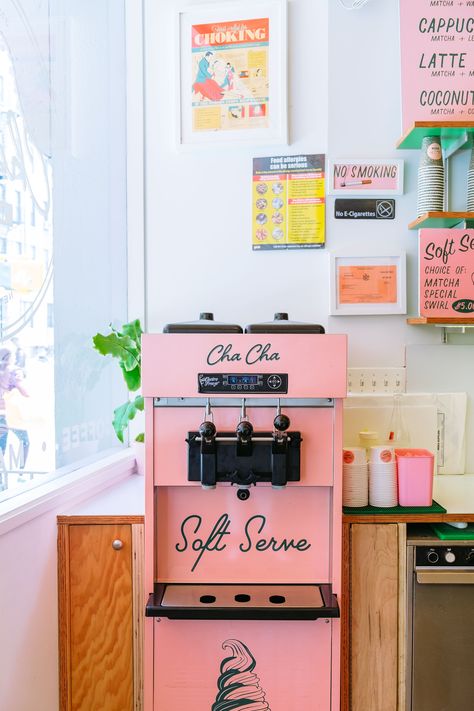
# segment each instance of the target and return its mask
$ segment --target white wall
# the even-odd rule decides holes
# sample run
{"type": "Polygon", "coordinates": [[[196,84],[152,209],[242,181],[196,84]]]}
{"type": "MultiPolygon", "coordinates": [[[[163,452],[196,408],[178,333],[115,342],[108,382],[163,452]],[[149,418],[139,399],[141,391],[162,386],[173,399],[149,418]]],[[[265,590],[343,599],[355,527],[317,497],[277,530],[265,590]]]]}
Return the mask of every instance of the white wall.
{"type": "Polygon", "coordinates": [[[9,530],[0,536],[0,710],[5,711],[57,711],[59,704],[58,655],[57,559],[57,515],[144,515],[143,477],[130,475],[134,460],[130,457],[117,464],[118,470],[114,475],[115,486],[102,491],[107,482],[99,471],[94,475],[93,491],[97,493],[91,499],[79,486],[71,489],[68,495],[63,494],[61,503],[23,524],[9,530]]]}
{"type": "MultiPolygon", "coordinates": [[[[147,111],[147,211],[147,303],[149,331],[160,331],[165,322],[196,319],[200,311],[214,311],[216,319],[239,323],[269,320],[276,310],[288,311],[293,319],[320,322],[331,332],[349,333],[349,363],[354,366],[400,365],[405,363],[405,344],[440,343],[440,330],[408,327],[404,316],[329,317],[329,285],[328,252],[355,248],[362,250],[406,250],[408,257],[408,311],[414,315],[417,310],[417,235],[406,227],[416,216],[416,187],[417,151],[395,151],[396,142],[401,135],[398,6],[396,0],[372,0],[364,8],[352,12],[344,10],[336,0],[289,0],[289,106],[290,146],[245,148],[229,146],[181,151],[176,146],[174,134],[176,74],[168,68],[175,55],[174,32],[176,12],[183,4],[178,0],[146,1],[147,111]],[[394,222],[334,220],[334,198],[327,197],[327,249],[310,251],[256,252],[251,251],[251,183],[252,157],[259,155],[326,152],[331,158],[405,158],[405,195],[397,199],[397,214],[394,222]]],[[[467,153],[456,159],[453,204],[463,204],[467,153]]]]}
{"type": "Polygon", "coordinates": [[[180,152],[174,146],[174,109],[176,76],[169,63],[175,58],[174,35],[176,11],[183,4],[178,0],[151,1],[146,3],[147,52],[147,286],[148,330],[159,331],[165,322],[196,319],[200,311],[214,311],[216,319],[239,323],[267,320],[278,310],[289,311],[291,319],[325,321],[329,304],[327,288],[321,288],[326,279],[326,253],[319,251],[291,251],[283,253],[252,253],[250,225],[252,157],[288,153],[325,153],[327,149],[327,54],[328,36],[327,1],[301,0],[289,2],[289,119],[292,145],[255,149],[238,146],[180,152]]]}
{"type": "MultiPolygon", "coordinates": [[[[328,198],[327,248],[349,248],[356,244],[369,249],[404,248],[409,254],[409,309],[416,311],[416,235],[405,227],[415,216],[416,152],[397,154],[393,146],[400,134],[398,34],[397,3],[393,0],[373,0],[361,11],[345,12],[335,0],[289,0],[289,110],[291,145],[258,150],[227,147],[206,151],[177,152],[173,145],[175,72],[174,68],[175,10],[184,4],[177,0],[146,0],[147,64],[146,168],[147,190],[147,291],[148,331],[159,331],[167,321],[195,319],[201,310],[215,311],[215,318],[243,323],[269,319],[276,310],[288,310],[292,318],[322,322],[333,332],[348,332],[352,365],[386,365],[403,363],[406,343],[440,343],[439,331],[408,328],[403,317],[329,318],[329,286],[326,250],[252,253],[250,230],[250,186],[253,155],[327,152],[332,157],[404,157],[407,161],[406,195],[397,200],[397,219],[392,223],[351,223],[332,220],[333,198],[328,198]]],[[[56,711],[57,700],[56,514],[65,511],[52,511],[0,538],[0,617],[1,621],[0,706],[9,711],[56,711]]],[[[454,205],[462,203],[464,188],[461,178],[454,194],[454,205]]],[[[461,174],[467,158],[461,155],[455,167],[461,174]]]]}
{"type": "MultiPolygon", "coordinates": [[[[407,305],[410,316],[418,313],[417,232],[408,230],[407,225],[416,218],[416,192],[419,151],[397,151],[394,146],[401,135],[399,36],[398,2],[394,0],[371,0],[368,5],[357,11],[345,11],[338,2],[329,2],[329,153],[331,158],[401,158],[405,160],[405,194],[396,199],[396,220],[384,222],[376,220],[352,221],[334,220],[334,198],[328,198],[328,250],[354,250],[405,250],[407,254],[407,305]]],[[[407,326],[405,316],[338,317],[330,319],[330,331],[343,331],[349,335],[349,359],[352,366],[397,366],[405,363],[405,346],[409,344],[423,344],[440,343],[440,329],[407,326]]],[[[453,158],[451,193],[452,209],[465,209],[468,150],[453,158]]]]}
{"type": "Polygon", "coordinates": [[[57,607],[56,528],[55,512],[50,512],[0,537],[0,617],[1,621],[0,646],[0,707],[6,711],[31,711],[36,710],[53,711],[58,708],[57,643],[57,607]]]}

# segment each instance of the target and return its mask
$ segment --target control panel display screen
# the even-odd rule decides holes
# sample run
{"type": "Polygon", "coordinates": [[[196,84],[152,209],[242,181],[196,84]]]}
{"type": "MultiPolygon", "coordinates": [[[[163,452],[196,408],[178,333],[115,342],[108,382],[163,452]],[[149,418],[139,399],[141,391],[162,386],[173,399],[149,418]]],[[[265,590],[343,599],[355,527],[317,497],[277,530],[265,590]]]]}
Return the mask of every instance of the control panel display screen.
{"type": "Polygon", "coordinates": [[[225,373],[198,373],[198,389],[199,393],[240,394],[244,393],[249,394],[267,393],[284,394],[288,393],[288,374],[284,373],[247,374],[225,373]]]}
{"type": "Polygon", "coordinates": [[[258,384],[258,375],[228,375],[228,381],[231,385],[248,384],[258,384]]]}

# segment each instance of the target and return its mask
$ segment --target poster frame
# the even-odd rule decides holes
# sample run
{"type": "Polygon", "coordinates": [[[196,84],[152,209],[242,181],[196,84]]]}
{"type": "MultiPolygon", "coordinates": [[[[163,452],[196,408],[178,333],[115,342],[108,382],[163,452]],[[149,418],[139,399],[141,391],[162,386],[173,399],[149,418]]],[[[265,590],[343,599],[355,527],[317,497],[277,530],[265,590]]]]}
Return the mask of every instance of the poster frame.
{"type": "Polygon", "coordinates": [[[339,253],[333,253],[329,254],[330,262],[330,314],[334,316],[365,315],[390,315],[406,314],[406,252],[394,250],[390,252],[359,253],[355,254],[351,252],[339,253]],[[397,298],[396,302],[377,303],[365,302],[350,304],[340,303],[339,296],[339,283],[338,272],[340,266],[387,266],[394,264],[397,268],[397,298]]]}
{"type": "Polygon", "coordinates": [[[175,79],[176,97],[175,144],[178,149],[182,149],[219,144],[233,144],[253,146],[279,145],[288,145],[287,90],[288,52],[287,29],[287,0],[227,0],[219,3],[187,6],[177,11],[175,32],[176,42],[176,75],[175,79]],[[270,90],[270,126],[264,128],[232,130],[220,129],[200,132],[192,131],[192,118],[191,95],[186,90],[192,76],[189,59],[191,45],[187,31],[193,24],[215,23],[241,19],[249,19],[257,18],[262,15],[269,17],[271,26],[269,42],[270,90]]]}

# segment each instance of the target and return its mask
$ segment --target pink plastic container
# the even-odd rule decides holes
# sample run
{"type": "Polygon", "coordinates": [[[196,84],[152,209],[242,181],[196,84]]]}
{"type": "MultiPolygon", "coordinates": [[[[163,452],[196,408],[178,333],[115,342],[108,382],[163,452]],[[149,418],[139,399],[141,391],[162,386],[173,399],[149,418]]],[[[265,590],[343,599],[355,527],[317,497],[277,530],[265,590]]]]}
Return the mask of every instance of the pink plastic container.
{"type": "Polygon", "coordinates": [[[398,490],[399,506],[432,506],[432,501],[433,478],[434,468],[434,455],[426,449],[397,449],[395,451],[397,468],[398,490]]]}

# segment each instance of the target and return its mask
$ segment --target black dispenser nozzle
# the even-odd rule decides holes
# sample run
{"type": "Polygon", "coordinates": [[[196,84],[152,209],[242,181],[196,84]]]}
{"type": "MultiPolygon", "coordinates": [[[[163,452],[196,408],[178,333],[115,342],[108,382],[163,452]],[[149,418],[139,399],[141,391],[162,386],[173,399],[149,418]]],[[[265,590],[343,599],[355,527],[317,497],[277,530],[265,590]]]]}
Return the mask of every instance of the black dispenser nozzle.
{"type": "Polygon", "coordinates": [[[217,454],[216,431],[216,426],[212,420],[212,416],[209,398],[206,405],[205,419],[201,424],[199,428],[199,435],[201,439],[200,454],[200,474],[202,488],[211,489],[216,488],[217,469],[217,454]]]}
{"type": "Polygon", "coordinates": [[[253,426],[247,418],[246,412],[245,397],[242,401],[240,420],[237,426],[236,431],[237,445],[236,443],[237,451],[236,449],[237,456],[251,456],[253,449],[252,437],[253,431],[253,426]]]}
{"type": "Polygon", "coordinates": [[[286,433],[290,425],[290,421],[289,417],[281,413],[280,400],[278,400],[277,413],[273,424],[274,426],[272,448],[272,488],[281,488],[286,486],[288,477],[288,436],[286,433]]]}

